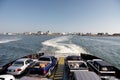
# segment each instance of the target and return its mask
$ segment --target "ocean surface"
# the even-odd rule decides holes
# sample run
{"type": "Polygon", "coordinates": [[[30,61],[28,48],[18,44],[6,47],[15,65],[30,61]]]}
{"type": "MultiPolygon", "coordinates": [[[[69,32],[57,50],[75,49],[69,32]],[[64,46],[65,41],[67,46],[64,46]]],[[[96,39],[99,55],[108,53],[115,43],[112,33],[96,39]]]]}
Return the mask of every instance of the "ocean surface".
{"type": "Polygon", "coordinates": [[[5,36],[1,35],[0,38],[0,66],[4,65],[9,62],[16,59],[26,55],[35,53],[40,51],[41,52],[45,52],[47,56],[48,55],[55,55],[57,57],[61,56],[74,55],[72,54],[79,55],[81,53],[85,53],[92,54],[96,56],[100,57],[109,62],[115,66],[120,69],[120,37],[100,37],[82,36],[44,36],[20,36],[22,35],[16,36],[5,36]]]}

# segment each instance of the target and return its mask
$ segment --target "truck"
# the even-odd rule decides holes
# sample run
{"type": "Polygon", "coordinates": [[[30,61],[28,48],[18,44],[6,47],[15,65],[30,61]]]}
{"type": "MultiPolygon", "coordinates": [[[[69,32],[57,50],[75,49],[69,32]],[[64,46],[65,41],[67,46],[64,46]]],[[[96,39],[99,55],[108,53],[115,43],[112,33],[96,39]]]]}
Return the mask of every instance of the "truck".
{"type": "Polygon", "coordinates": [[[46,76],[50,76],[52,72],[52,69],[53,71],[56,66],[57,66],[57,62],[59,62],[56,60],[58,59],[53,56],[43,56],[39,58],[38,61],[34,62],[33,64],[29,66],[28,71],[30,74],[37,74],[46,76]]]}

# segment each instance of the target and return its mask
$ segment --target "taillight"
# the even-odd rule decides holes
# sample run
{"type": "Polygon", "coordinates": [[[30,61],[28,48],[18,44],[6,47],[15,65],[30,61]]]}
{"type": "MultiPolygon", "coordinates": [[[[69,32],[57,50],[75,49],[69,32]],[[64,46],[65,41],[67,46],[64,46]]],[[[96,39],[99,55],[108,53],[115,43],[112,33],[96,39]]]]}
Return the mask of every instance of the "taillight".
{"type": "Polygon", "coordinates": [[[17,69],[17,71],[21,71],[23,69],[17,69]]]}
{"type": "Polygon", "coordinates": [[[45,69],[43,73],[46,74],[47,73],[45,69]]]}

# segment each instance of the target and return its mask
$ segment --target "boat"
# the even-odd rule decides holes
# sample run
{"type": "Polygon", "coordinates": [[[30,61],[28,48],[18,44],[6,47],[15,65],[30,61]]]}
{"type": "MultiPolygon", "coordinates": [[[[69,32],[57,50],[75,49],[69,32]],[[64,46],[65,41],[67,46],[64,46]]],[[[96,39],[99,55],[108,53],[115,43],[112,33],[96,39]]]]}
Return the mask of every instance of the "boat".
{"type": "MultiPolygon", "coordinates": [[[[97,76],[96,75],[96,73],[92,68],[89,61],[92,60],[96,60],[94,59],[99,60],[104,60],[100,58],[90,54],[87,54],[81,53],[80,58],[81,56],[80,60],[86,62],[87,66],[88,66],[88,70],[84,70],[76,69],[76,68],[71,72],[74,74],[70,75],[69,75],[67,71],[69,71],[66,69],[68,68],[64,66],[69,63],[66,63],[66,57],[60,56],[58,58],[57,66],[55,68],[52,72],[51,76],[47,77],[49,76],[44,76],[36,74],[34,75],[33,73],[32,75],[27,72],[19,76],[15,76],[16,80],[35,80],[33,79],[40,80],[38,79],[43,80],[69,80],[69,77],[72,76],[79,76],[76,74],[84,75],[82,74],[87,74],[93,76],[96,76],[97,79],[98,79],[98,76],[102,76],[98,74],[97,75],[97,76]]],[[[30,58],[35,60],[36,58],[36,60],[40,58],[42,56],[44,56],[44,53],[34,53],[36,54],[27,55],[21,58],[30,58]]],[[[0,75],[5,75],[8,67],[12,64],[15,60],[11,62],[9,62],[9,63],[5,65],[0,67],[0,75]]],[[[113,66],[115,73],[114,78],[108,79],[109,80],[120,80],[120,75],[119,77],[120,73],[120,70],[114,66],[113,66]]],[[[73,78],[71,78],[71,80],[76,80],[73,78]]],[[[74,68],[70,68],[68,69],[72,69],[74,68]]],[[[86,76],[82,76],[83,78],[86,76]]],[[[73,61],[72,63],[74,63],[73,61]]],[[[85,80],[84,78],[83,80],[85,80]]],[[[78,62],[79,64],[79,61],[78,62]]]]}

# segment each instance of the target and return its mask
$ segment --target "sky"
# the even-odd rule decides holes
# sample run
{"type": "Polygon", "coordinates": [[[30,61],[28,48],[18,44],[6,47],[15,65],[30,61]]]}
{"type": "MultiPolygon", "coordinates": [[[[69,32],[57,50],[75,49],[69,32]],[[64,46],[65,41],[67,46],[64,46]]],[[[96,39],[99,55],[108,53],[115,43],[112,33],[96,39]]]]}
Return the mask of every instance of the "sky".
{"type": "Polygon", "coordinates": [[[44,31],[59,32],[81,32],[96,33],[101,32],[116,33],[120,33],[120,0],[0,0],[0,32],[31,32],[44,31]]]}

